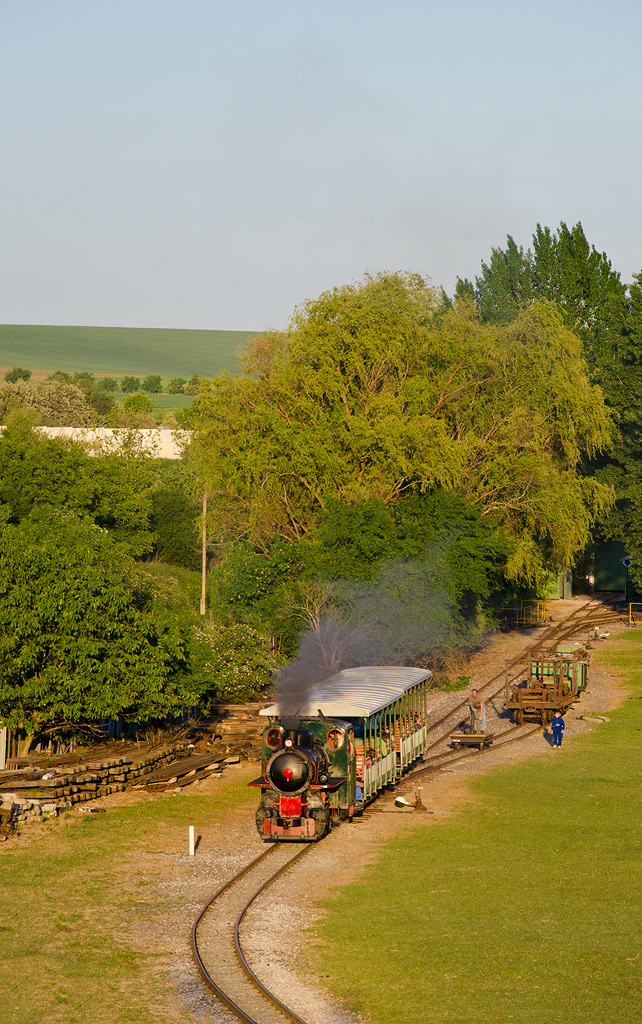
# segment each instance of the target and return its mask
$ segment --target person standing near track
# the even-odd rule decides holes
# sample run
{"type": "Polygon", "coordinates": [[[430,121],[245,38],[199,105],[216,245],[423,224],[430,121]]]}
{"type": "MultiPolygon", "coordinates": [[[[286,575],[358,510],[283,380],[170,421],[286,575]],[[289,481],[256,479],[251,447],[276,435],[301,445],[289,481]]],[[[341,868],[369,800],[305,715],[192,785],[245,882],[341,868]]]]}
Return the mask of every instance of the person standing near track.
{"type": "Polygon", "coordinates": [[[471,711],[471,723],[473,732],[477,734],[485,732],[486,724],[486,709],[485,704],[481,701],[477,689],[473,688],[471,692],[471,702],[469,706],[471,711]]]}
{"type": "Polygon", "coordinates": [[[560,710],[555,710],[551,725],[551,730],[553,739],[552,743],[553,747],[561,747],[562,743],[562,738],[565,727],[565,723],[560,710]]]}

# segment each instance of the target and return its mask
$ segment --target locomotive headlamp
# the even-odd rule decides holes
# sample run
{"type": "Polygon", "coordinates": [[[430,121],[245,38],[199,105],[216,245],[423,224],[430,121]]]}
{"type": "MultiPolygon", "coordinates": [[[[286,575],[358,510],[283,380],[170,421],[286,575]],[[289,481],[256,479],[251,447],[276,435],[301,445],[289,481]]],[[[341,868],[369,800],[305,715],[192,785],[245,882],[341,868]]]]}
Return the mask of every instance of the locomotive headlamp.
{"type": "Polygon", "coordinates": [[[291,738],[287,738],[284,743],[285,747],[291,747],[293,746],[293,742],[291,738]]]}

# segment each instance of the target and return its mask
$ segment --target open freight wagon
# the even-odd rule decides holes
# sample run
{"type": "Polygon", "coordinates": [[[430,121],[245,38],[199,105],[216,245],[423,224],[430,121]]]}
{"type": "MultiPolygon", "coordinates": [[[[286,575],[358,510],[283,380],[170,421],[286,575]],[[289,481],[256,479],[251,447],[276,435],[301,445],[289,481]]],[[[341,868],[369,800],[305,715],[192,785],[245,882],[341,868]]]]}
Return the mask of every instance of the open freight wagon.
{"type": "Polygon", "coordinates": [[[509,678],[509,666],[507,662],[504,707],[512,712],[515,723],[521,724],[527,719],[541,720],[543,726],[552,721],[555,711],[565,712],[578,698],[587,685],[589,656],[586,647],[577,642],[561,643],[553,652],[530,652],[528,659],[529,665],[529,677],[511,685],[509,678]]]}

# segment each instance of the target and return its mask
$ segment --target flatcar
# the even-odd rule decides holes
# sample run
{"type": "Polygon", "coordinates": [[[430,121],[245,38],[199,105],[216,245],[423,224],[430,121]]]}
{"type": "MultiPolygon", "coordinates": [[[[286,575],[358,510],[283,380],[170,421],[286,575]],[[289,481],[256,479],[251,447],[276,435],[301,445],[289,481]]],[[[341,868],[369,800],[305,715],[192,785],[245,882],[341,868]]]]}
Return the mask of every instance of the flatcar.
{"type": "Polygon", "coordinates": [[[259,713],[268,719],[262,740],[262,776],[249,784],[262,792],[256,815],[257,832],[267,841],[315,841],[324,837],[334,825],[353,818],[386,787],[393,786],[423,754],[427,745],[427,684],[433,674],[428,670],[409,667],[366,666],[344,670],[307,689],[293,709],[274,704],[259,713]]]}
{"type": "Polygon", "coordinates": [[[579,697],[588,684],[589,655],[585,646],[577,642],[567,642],[559,645],[553,651],[532,653],[529,657],[529,677],[510,687],[507,668],[504,707],[513,713],[514,722],[521,725],[526,718],[540,719],[544,726],[552,720],[555,711],[565,712],[579,697]]]}

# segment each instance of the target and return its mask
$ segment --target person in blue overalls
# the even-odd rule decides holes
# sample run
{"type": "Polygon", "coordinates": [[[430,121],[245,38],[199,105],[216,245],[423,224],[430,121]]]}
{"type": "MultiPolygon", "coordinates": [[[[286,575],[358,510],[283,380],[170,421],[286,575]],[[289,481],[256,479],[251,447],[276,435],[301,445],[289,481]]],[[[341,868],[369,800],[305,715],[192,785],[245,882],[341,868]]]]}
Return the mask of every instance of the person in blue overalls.
{"type": "Polygon", "coordinates": [[[565,727],[565,723],[560,710],[555,710],[551,725],[553,741],[552,743],[553,747],[561,747],[562,743],[562,738],[565,727]]]}

